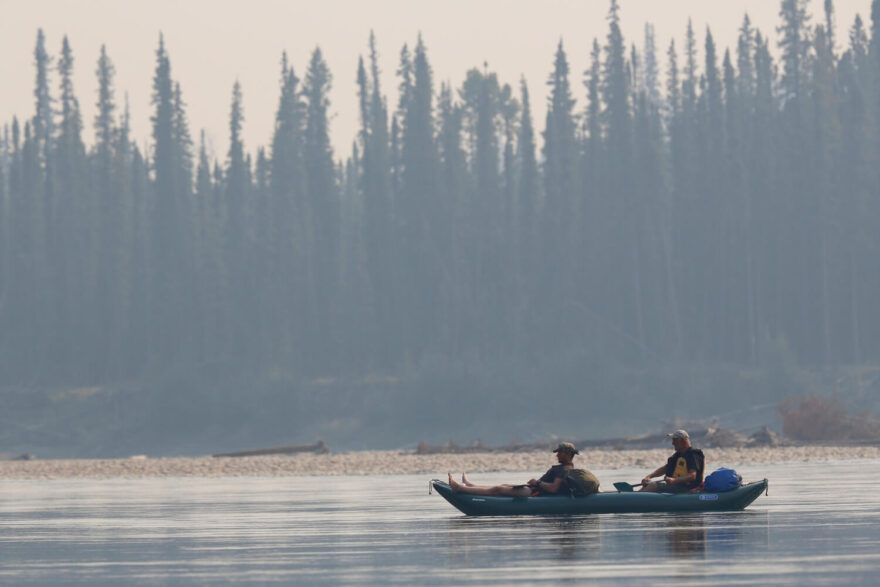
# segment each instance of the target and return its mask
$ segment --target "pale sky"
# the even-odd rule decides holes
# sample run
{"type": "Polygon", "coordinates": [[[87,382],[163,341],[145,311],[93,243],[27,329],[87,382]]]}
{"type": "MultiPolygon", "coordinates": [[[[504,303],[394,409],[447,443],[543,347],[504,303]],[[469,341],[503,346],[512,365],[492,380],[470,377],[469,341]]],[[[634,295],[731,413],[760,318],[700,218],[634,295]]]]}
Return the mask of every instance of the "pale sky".
{"type": "MultiPolygon", "coordinates": [[[[180,81],[194,141],[203,128],[214,151],[223,161],[228,143],[228,118],[232,85],[238,79],[242,85],[245,114],[244,141],[249,153],[270,143],[279,94],[280,60],[284,50],[301,79],[313,48],[320,46],[333,75],[331,136],[337,157],[348,156],[359,125],[355,80],[358,55],[368,56],[369,30],[376,31],[384,89],[392,107],[397,103],[395,71],[404,42],[412,46],[421,32],[434,73],[435,89],[445,80],[459,87],[467,70],[487,62],[490,71],[497,72],[501,81],[517,88],[521,74],[528,80],[536,128],[542,130],[547,92],[546,86],[558,40],[562,39],[569,61],[572,85],[580,110],[585,104],[582,72],[587,69],[593,37],[604,44],[609,0],[314,0],[0,0],[0,124],[32,116],[34,79],[33,52],[38,27],[45,31],[48,53],[57,58],[65,33],[75,56],[75,89],[83,113],[86,143],[91,145],[97,88],[95,66],[103,43],[116,69],[116,96],[121,112],[126,92],[129,96],[134,137],[142,147],[150,140],[150,97],[159,33],[163,32],[175,81],[180,81]]],[[[733,48],[744,13],[776,44],[780,0],[620,0],[623,32],[628,46],[634,42],[642,49],[645,22],[654,23],[661,71],[665,71],[667,46],[674,37],[680,54],[688,18],[692,17],[701,53],[707,25],[711,27],[721,58],[725,47],[733,48]]],[[[845,44],[856,13],[869,23],[871,0],[836,0],[838,46],[845,44]]],[[[824,21],[823,0],[811,0],[810,9],[814,23],[824,21]]],[[[57,97],[57,76],[52,77],[53,91],[57,97]]]]}

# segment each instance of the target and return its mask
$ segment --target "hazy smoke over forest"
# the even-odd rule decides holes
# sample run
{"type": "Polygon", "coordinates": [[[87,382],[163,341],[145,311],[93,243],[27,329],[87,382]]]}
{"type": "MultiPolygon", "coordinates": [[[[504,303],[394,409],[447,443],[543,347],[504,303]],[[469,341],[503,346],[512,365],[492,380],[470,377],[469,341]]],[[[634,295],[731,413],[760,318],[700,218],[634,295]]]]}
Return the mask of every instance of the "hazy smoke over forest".
{"type": "Polygon", "coordinates": [[[244,148],[242,86],[218,98],[229,103],[229,151],[214,159],[188,121],[188,104],[161,38],[155,50],[150,143],[132,140],[129,113],[115,88],[112,54],[102,52],[95,67],[99,82],[96,117],[85,120],[72,81],[74,56],[68,38],[54,55],[39,30],[34,48],[36,112],[0,123],[0,392],[7,409],[0,446],[74,446],[96,455],[146,444],[168,452],[318,438],[348,446],[395,446],[424,440],[526,440],[557,435],[580,438],[674,418],[726,417],[740,427],[772,422],[774,405],[785,397],[840,391],[855,408],[877,408],[880,350],[880,0],[839,39],[831,0],[820,14],[808,14],[805,0],[782,0],[777,27],[762,31],[743,18],[735,47],[717,47],[711,32],[687,28],[686,43],[658,46],[650,24],[641,39],[623,39],[616,0],[610,0],[606,37],[596,39],[587,72],[571,71],[563,42],[558,45],[544,88],[501,78],[488,67],[471,69],[457,88],[434,78],[430,49],[418,35],[398,52],[397,87],[382,86],[375,37],[356,68],[360,125],[352,148],[334,152],[329,135],[329,92],[334,75],[318,48],[302,68],[283,57],[274,131],[270,144],[244,148]],[[546,118],[533,118],[534,101],[547,101],[546,118]],[[94,127],[94,143],[82,141],[85,126],[94,127]]]}

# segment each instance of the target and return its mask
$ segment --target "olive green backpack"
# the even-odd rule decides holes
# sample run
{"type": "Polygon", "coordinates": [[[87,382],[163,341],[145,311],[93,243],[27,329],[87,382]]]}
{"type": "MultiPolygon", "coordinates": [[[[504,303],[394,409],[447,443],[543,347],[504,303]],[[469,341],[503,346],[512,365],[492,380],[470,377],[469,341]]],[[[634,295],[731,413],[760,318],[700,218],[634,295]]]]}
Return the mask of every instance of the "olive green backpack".
{"type": "Polygon", "coordinates": [[[583,469],[572,469],[567,472],[565,480],[565,484],[572,496],[579,497],[590,495],[598,492],[599,486],[599,481],[596,476],[587,470],[583,469]]]}

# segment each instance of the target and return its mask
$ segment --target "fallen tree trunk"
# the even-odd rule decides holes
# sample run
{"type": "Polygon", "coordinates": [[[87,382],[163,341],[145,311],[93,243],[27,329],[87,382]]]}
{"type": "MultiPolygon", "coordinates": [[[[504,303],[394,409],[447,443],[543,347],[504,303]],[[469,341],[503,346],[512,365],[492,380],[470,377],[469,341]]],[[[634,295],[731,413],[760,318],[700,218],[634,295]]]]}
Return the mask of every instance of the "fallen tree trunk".
{"type": "Polygon", "coordinates": [[[511,444],[500,446],[491,446],[485,445],[481,442],[477,442],[471,445],[460,445],[451,441],[443,445],[431,445],[424,442],[419,442],[416,449],[415,454],[423,455],[438,454],[457,454],[480,453],[486,452],[491,453],[527,452],[539,450],[549,450],[550,443],[518,444],[511,444]]]}
{"type": "Polygon", "coordinates": [[[310,452],[318,454],[330,453],[329,447],[322,441],[320,440],[314,444],[308,445],[285,446],[249,450],[226,453],[218,453],[211,456],[218,458],[223,457],[240,457],[303,453],[310,452]]]}

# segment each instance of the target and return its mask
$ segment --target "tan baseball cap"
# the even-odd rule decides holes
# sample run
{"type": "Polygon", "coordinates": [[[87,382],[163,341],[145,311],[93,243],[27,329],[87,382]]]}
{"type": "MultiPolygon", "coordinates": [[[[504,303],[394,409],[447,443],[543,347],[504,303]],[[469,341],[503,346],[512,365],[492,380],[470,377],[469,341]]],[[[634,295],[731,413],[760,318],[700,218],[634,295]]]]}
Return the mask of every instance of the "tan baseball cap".
{"type": "Polygon", "coordinates": [[[562,442],[551,452],[555,453],[562,452],[568,453],[574,455],[579,454],[579,452],[572,443],[566,442],[562,442]]]}

